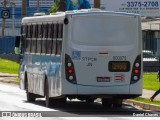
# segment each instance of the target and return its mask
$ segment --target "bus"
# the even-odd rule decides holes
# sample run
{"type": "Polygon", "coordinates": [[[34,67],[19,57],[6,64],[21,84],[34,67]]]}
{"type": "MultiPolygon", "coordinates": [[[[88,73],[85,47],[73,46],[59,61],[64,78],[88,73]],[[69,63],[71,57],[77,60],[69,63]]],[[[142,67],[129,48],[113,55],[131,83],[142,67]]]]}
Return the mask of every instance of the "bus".
{"type": "Polygon", "coordinates": [[[78,10],[53,13],[49,15],[43,15],[28,17],[23,17],[21,25],[21,31],[20,50],[21,57],[19,77],[20,77],[20,89],[26,90],[27,102],[34,102],[37,98],[44,97],[46,106],[48,107],[56,105],[64,105],[68,99],[77,99],[88,103],[93,102],[98,98],[101,99],[102,106],[107,107],[121,107],[123,99],[133,98],[142,95],[142,46],[141,19],[140,15],[136,14],[117,12],[97,10],[98,9],[90,9],[86,10],[78,10]]]}

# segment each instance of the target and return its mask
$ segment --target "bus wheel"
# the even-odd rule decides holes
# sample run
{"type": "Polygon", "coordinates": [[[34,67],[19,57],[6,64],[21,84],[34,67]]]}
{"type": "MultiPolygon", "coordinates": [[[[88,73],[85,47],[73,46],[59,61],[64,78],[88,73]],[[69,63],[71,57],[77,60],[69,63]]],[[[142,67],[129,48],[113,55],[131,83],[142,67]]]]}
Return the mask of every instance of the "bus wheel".
{"type": "Polygon", "coordinates": [[[112,104],[111,99],[107,99],[103,98],[101,99],[102,103],[102,105],[104,108],[108,108],[107,109],[112,107],[112,104]]]}
{"type": "Polygon", "coordinates": [[[113,104],[113,107],[116,108],[121,108],[122,106],[123,99],[116,99],[113,104]]]}
{"type": "Polygon", "coordinates": [[[46,80],[45,89],[45,98],[46,100],[45,101],[46,107],[50,107],[52,102],[52,100],[53,99],[49,98],[49,91],[48,80],[46,80]]]}
{"type": "Polygon", "coordinates": [[[113,106],[115,108],[121,108],[122,106],[122,104],[120,104],[114,103],[113,106]]]}
{"type": "Polygon", "coordinates": [[[54,99],[54,103],[53,101],[54,104],[54,107],[65,107],[66,105],[66,98],[57,98],[59,99],[54,99]]]}
{"type": "Polygon", "coordinates": [[[65,98],[61,98],[59,102],[60,106],[61,107],[66,106],[67,103],[66,98],[65,96],[65,98]]]}
{"type": "Polygon", "coordinates": [[[93,103],[95,99],[94,98],[90,98],[85,100],[87,101],[85,102],[89,103],[93,103]]]}
{"type": "Polygon", "coordinates": [[[29,92],[28,89],[28,81],[27,83],[26,91],[27,101],[30,102],[35,102],[35,98],[36,100],[35,95],[35,94],[29,92]]]}

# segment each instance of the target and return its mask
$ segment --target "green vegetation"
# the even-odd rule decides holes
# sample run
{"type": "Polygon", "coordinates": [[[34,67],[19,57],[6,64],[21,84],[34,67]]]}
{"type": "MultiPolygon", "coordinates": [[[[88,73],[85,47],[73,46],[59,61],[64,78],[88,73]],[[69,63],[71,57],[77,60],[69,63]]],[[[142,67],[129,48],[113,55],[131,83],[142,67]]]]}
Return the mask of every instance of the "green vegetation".
{"type": "Polygon", "coordinates": [[[156,105],[160,105],[160,102],[155,100],[152,102],[148,99],[139,97],[135,98],[133,100],[142,102],[156,105]]]}
{"type": "MultiPolygon", "coordinates": [[[[157,78],[157,73],[144,73],[143,76],[143,89],[154,90],[155,90],[155,91],[159,89],[159,86],[160,84],[157,78]]],[[[142,102],[151,104],[160,105],[160,102],[155,100],[152,102],[148,99],[139,97],[135,98],[133,100],[142,102]]]]}
{"type": "Polygon", "coordinates": [[[143,88],[146,89],[151,90],[155,90],[155,91],[159,89],[159,84],[160,84],[157,78],[157,73],[144,73],[143,76],[143,88]]]}
{"type": "Polygon", "coordinates": [[[17,84],[18,82],[19,84],[20,80],[19,78],[15,78],[14,80],[17,84]]]}
{"type": "Polygon", "coordinates": [[[57,0],[53,5],[48,11],[50,12],[48,13],[53,13],[58,11],[58,7],[59,7],[60,0],[57,0]]]}
{"type": "Polygon", "coordinates": [[[4,73],[17,74],[18,74],[19,64],[15,62],[9,60],[1,59],[0,57],[0,72],[4,73]]]}

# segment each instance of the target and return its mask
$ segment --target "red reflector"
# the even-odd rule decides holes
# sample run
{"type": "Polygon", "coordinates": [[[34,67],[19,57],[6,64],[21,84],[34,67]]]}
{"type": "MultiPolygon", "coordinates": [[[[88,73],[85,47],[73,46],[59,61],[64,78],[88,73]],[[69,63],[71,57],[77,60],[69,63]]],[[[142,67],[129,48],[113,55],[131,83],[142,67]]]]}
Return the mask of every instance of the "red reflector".
{"type": "Polygon", "coordinates": [[[136,69],[137,70],[134,70],[135,75],[136,74],[140,71],[136,69]]]}
{"type": "Polygon", "coordinates": [[[69,69],[68,72],[68,73],[72,74],[70,73],[73,73],[73,70],[71,69],[69,69]]]}

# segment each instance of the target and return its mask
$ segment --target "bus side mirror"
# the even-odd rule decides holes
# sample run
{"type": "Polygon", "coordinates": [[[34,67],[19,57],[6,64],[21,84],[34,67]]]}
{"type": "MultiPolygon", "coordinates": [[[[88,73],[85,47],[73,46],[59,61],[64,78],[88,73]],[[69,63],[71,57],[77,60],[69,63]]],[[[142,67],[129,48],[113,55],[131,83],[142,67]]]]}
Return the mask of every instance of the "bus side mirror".
{"type": "Polygon", "coordinates": [[[15,54],[20,54],[20,36],[16,36],[15,43],[15,49],[14,50],[15,54]]]}

